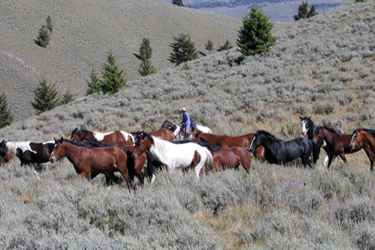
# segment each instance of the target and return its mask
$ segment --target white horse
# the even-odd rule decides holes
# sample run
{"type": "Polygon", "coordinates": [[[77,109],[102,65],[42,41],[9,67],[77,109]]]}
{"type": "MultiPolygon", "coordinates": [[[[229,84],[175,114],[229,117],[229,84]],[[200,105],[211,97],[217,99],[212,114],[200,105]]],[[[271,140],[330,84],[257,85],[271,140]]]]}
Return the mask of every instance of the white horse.
{"type": "Polygon", "coordinates": [[[194,167],[195,174],[198,179],[203,166],[210,169],[212,169],[213,163],[213,159],[212,155],[208,149],[197,144],[192,142],[184,143],[173,143],[146,133],[139,133],[136,139],[135,146],[133,152],[133,156],[136,158],[142,153],[148,149],[154,161],[155,160],[160,162],[170,169],[192,167],[194,167]]]}
{"type": "MultiPolygon", "coordinates": [[[[108,135],[112,134],[117,131],[105,132],[103,132],[93,131],[93,135],[97,141],[103,141],[104,137],[108,135]]],[[[135,141],[133,135],[130,133],[123,131],[118,131],[122,133],[124,136],[126,141],[134,142],[135,141]]]]}

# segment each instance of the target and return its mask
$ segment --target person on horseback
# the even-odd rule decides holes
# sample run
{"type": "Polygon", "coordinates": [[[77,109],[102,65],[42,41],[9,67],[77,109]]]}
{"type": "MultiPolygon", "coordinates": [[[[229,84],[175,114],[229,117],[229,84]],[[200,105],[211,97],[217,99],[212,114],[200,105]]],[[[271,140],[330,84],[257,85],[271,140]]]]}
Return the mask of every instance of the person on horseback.
{"type": "Polygon", "coordinates": [[[181,124],[185,124],[185,133],[184,137],[187,138],[189,137],[189,131],[191,124],[190,116],[186,110],[186,108],[184,107],[180,109],[180,112],[184,113],[183,114],[183,119],[181,123],[181,124]]]}

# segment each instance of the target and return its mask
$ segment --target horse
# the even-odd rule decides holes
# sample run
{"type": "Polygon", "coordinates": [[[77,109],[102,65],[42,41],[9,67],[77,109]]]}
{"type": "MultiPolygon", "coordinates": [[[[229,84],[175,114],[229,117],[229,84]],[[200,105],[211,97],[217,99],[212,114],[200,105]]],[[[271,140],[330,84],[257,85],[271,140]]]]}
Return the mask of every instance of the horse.
{"type": "MultiPolygon", "coordinates": [[[[184,138],[185,131],[185,127],[176,125],[171,122],[167,120],[165,120],[161,126],[161,129],[167,129],[171,130],[174,134],[175,138],[180,140],[184,138]]],[[[199,130],[205,133],[212,133],[212,131],[208,127],[201,125],[197,125],[197,124],[192,122],[192,126],[190,126],[189,133],[189,138],[192,139],[194,134],[199,130]]]]}
{"type": "Polygon", "coordinates": [[[360,128],[353,131],[351,139],[349,146],[353,149],[360,146],[357,145],[362,145],[364,150],[368,157],[370,161],[370,170],[373,171],[373,164],[375,156],[375,130],[373,130],[362,128],[360,128]]]}
{"type": "Polygon", "coordinates": [[[141,154],[138,158],[134,160],[132,156],[132,152],[134,148],[133,143],[127,142],[129,141],[115,142],[117,143],[104,144],[95,140],[91,139],[86,139],[82,141],[81,142],[81,143],[92,146],[93,147],[100,147],[98,148],[107,147],[117,147],[129,149],[128,150],[127,154],[128,158],[128,167],[130,179],[133,180],[135,175],[139,180],[142,185],[144,184],[144,176],[142,171],[145,164],[147,163],[148,176],[151,182],[151,176],[155,175],[155,170],[152,163],[152,159],[150,154],[147,150],[144,154],[141,154]]]}
{"type": "Polygon", "coordinates": [[[333,159],[338,155],[345,163],[347,162],[345,154],[354,153],[362,149],[363,145],[359,143],[355,145],[355,147],[350,146],[350,142],[353,134],[343,134],[337,133],[337,130],[332,128],[323,126],[319,126],[316,130],[314,135],[313,140],[316,141],[323,139],[326,144],[323,148],[327,153],[328,159],[328,163],[327,168],[330,168],[333,159]]]}
{"type": "Polygon", "coordinates": [[[199,178],[200,172],[204,166],[205,167],[212,170],[213,163],[213,159],[212,155],[208,149],[197,144],[192,142],[189,142],[178,144],[173,143],[146,133],[141,133],[136,137],[135,146],[133,152],[133,157],[136,159],[139,155],[147,150],[149,150],[153,159],[165,165],[169,169],[182,168],[193,167],[197,178],[199,178]]]}
{"type": "Polygon", "coordinates": [[[175,135],[174,135],[173,131],[172,131],[168,129],[158,129],[160,130],[152,131],[147,131],[135,132],[131,132],[131,133],[135,139],[139,133],[144,132],[150,134],[154,136],[157,136],[168,141],[172,141],[171,142],[175,139],[175,135]]]}
{"type": "Polygon", "coordinates": [[[267,161],[272,164],[285,164],[298,158],[302,159],[302,165],[311,167],[311,163],[310,156],[313,155],[313,163],[316,163],[318,156],[318,151],[315,142],[306,138],[302,137],[298,137],[294,139],[286,141],[277,138],[269,132],[262,130],[258,130],[255,134],[249,148],[249,152],[254,152],[258,147],[263,146],[264,148],[264,156],[267,161]]]}
{"type": "Polygon", "coordinates": [[[21,162],[21,166],[25,165],[29,165],[29,166],[34,168],[34,172],[38,175],[37,170],[34,164],[37,163],[37,164],[49,162],[49,158],[52,151],[54,145],[54,141],[49,141],[41,143],[36,143],[28,141],[21,142],[11,141],[6,142],[3,140],[0,144],[1,155],[8,153],[10,153],[17,156],[21,162]]]}
{"type": "MultiPolygon", "coordinates": [[[[198,131],[195,135],[195,141],[198,141],[203,140],[212,145],[217,146],[222,148],[237,147],[242,147],[248,149],[253,139],[255,133],[251,133],[240,136],[234,137],[225,135],[221,135],[204,133],[198,130],[198,131]]],[[[262,154],[263,148],[264,147],[260,147],[253,152],[254,156],[263,162],[265,160],[262,154]]]]}
{"type": "Polygon", "coordinates": [[[114,174],[114,172],[120,171],[126,182],[130,193],[129,174],[127,163],[127,149],[122,149],[118,147],[108,147],[100,148],[86,147],[79,143],[72,140],[64,140],[62,136],[61,139],[55,141],[54,147],[50,157],[50,162],[54,163],[63,157],[66,156],[73,165],[78,175],[77,177],[94,178],[99,174],[102,173],[106,176],[106,182],[109,186],[112,182],[117,180],[117,178],[114,174]]]}
{"type": "Polygon", "coordinates": [[[211,153],[213,157],[213,169],[218,172],[220,169],[231,168],[238,168],[241,163],[247,173],[251,167],[251,153],[246,149],[242,147],[237,147],[223,148],[216,146],[210,144],[203,140],[196,142],[200,145],[208,148],[211,153]]]}
{"type": "Polygon", "coordinates": [[[134,142],[134,139],[133,135],[124,131],[119,131],[105,132],[101,132],[93,131],[93,132],[86,130],[78,130],[78,128],[77,128],[72,131],[70,139],[76,141],[81,137],[84,137],[88,139],[94,139],[100,142],[105,143],[111,143],[121,141],[129,141],[134,142]]]}

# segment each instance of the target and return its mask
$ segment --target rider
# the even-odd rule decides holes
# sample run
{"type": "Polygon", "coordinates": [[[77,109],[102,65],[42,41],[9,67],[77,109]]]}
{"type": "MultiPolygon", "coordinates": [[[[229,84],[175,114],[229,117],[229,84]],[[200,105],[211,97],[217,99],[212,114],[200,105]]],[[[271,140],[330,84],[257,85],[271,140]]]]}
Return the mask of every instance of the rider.
{"type": "Polygon", "coordinates": [[[189,136],[189,131],[191,124],[190,116],[189,115],[187,111],[186,113],[186,108],[184,107],[180,109],[180,112],[184,113],[183,114],[183,119],[181,123],[182,125],[184,122],[185,126],[185,135],[187,139],[189,136]]]}

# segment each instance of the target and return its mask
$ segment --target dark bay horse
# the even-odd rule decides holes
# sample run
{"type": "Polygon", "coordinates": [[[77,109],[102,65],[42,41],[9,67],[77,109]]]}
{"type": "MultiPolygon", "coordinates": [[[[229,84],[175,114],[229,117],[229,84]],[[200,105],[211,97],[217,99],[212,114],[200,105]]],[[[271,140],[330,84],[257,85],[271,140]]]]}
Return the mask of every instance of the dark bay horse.
{"type": "Polygon", "coordinates": [[[72,131],[70,140],[78,141],[81,137],[89,139],[94,139],[100,142],[105,143],[111,143],[121,141],[129,141],[134,142],[134,138],[133,135],[124,131],[120,131],[104,132],[91,131],[85,130],[80,130],[77,128],[72,131]]]}
{"type": "Polygon", "coordinates": [[[363,128],[359,128],[354,131],[349,145],[352,149],[356,149],[362,145],[364,150],[368,157],[370,161],[370,170],[373,171],[373,164],[375,156],[375,130],[372,130],[363,128]]]}
{"type": "Polygon", "coordinates": [[[343,134],[337,133],[337,130],[332,128],[323,126],[319,126],[316,130],[314,135],[313,140],[316,141],[323,139],[326,144],[323,148],[327,153],[328,159],[328,163],[327,168],[329,168],[331,164],[333,159],[338,155],[346,164],[347,160],[345,154],[355,153],[363,148],[363,144],[357,143],[354,148],[351,147],[350,142],[352,138],[352,134],[343,134]]]}
{"type": "Polygon", "coordinates": [[[246,149],[242,147],[237,147],[223,148],[216,146],[211,145],[202,140],[197,143],[202,146],[207,147],[210,151],[213,157],[213,169],[216,171],[227,168],[238,168],[241,163],[244,169],[248,172],[251,167],[251,153],[246,149]]]}
{"type": "MultiPolygon", "coordinates": [[[[203,140],[212,145],[217,146],[222,148],[237,147],[242,147],[246,149],[248,149],[249,148],[254,136],[254,133],[251,133],[240,136],[235,137],[224,135],[220,135],[205,133],[198,131],[195,135],[195,139],[196,141],[203,140]]],[[[263,149],[262,145],[261,147],[257,148],[253,153],[255,157],[259,159],[263,162],[265,160],[262,154],[263,149]]]]}
{"type": "Polygon", "coordinates": [[[173,131],[172,131],[168,129],[158,129],[160,130],[153,131],[149,131],[133,132],[131,133],[135,139],[139,133],[146,133],[151,135],[156,136],[171,142],[175,139],[175,135],[174,135],[173,131]]]}
{"type": "Polygon", "coordinates": [[[55,139],[55,144],[49,160],[53,163],[66,156],[73,165],[79,177],[94,178],[101,173],[105,174],[107,185],[109,185],[118,178],[113,173],[119,171],[127,182],[128,189],[130,193],[129,174],[127,163],[127,156],[126,149],[122,149],[118,147],[110,147],[98,148],[86,147],[79,143],[61,138],[58,140],[55,139]]]}
{"type": "Polygon", "coordinates": [[[266,131],[261,130],[256,132],[249,148],[249,152],[254,152],[258,147],[263,146],[264,148],[264,156],[266,160],[270,163],[277,164],[285,164],[298,158],[302,159],[302,165],[311,167],[311,162],[310,157],[312,154],[314,164],[317,160],[318,154],[318,149],[314,141],[308,139],[303,137],[299,137],[291,140],[285,141],[278,138],[266,131]]]}

